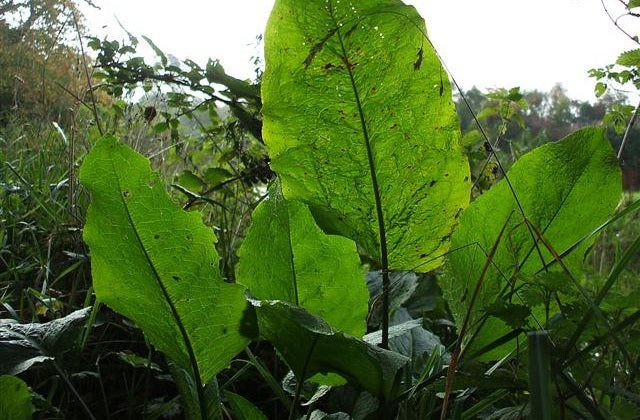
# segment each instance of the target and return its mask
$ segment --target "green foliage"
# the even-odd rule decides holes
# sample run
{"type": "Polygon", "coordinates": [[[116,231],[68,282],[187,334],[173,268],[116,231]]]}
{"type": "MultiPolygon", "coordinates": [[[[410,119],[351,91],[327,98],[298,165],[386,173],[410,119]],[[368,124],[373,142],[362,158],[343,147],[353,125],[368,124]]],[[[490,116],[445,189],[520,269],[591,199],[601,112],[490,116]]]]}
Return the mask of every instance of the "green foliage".
{"type": "Polygon", "coordinates": [[[9,119],[18,117],[24,121],[37,118],[43,120],[56,121],[66,128],[70,127],[79,101],[89,101],[86,89],[87,83],[84,73],[84,60],[88,60],[74,44],[78,39],[77,30],[82,31],[81,21],[82,17],[74,0],[34,0],[26,1],[5,0],[0,3],[0,14],[3,18],[0,22],[0,67],[2,71],[0,78],[0,122],[5,122],[9,119]]]}
{"type": "Polygon", "coordinates": [[[225,392],[225,396],[229,402],[232,412],[233,418],[236,420],[267,420],[266,416],[248,400],[237,394],[230,392],[225,392]]]}
{"type": "Polygon", "coordinates": [[[623,66],[632,67],[640,67],[640,49],[636,49],[634,50],[626,51],[621,54],[620,55],[617,60],[616,63],[623,66]]]}
{"type": "MultiPolygon", "coordinates": [[[[111,101],[88,120],[85,111],[76,113],[75,130],[37,120],[26,126],[14,119],[0,129],[3,162],[0,171],[0,367],[25,379],[42,418],[300,418],[481,418],[621,418],[638,416],[639,299],[637,293],[640,203],[629,197],[612,217],[620,193],[619,170],[602,129],[582,129],[560,142],[537,147],[585,125],[599,123],[606,111],[619,111],[617,126],[624,127],[634,110],[610,92],[611,79],[598,80],[603,95],[595,105],[570,99],[559,85],[547,92],[500,89],[460,93],[457,102],[464,137],[460,137],[448,81],[415,10],[396,0],[358,2],[279,0],[267,30],[267,66],[261,98],[260,81],[236,80],[215,59],[204,65],[167,56],[150,38],[128,35],[128,42],[89,39],[97,55],[96,77],[111,101]],[[265,141],[280,177],[273,185],[261,129],[264,98],[265,141]],[[157,63],[149,64],[136,51],[143,41],[155,52],[157,63]],[[79,241],[88,196],[94,200],[84,229],[89,250],[79,241]],[[83,159],[81,178],[89,193],[76,187],[75,169],[83,159]],[[523,336],[545,337],[548,330],[549,340],[525,342],[523,336]],[[471,205],[465,212],[471,182],[475,182],[471,205]],[[141,155],[118,143],[117,136],[141,155]]],[[[632,82],[635,70],[617,64],[600,74],[632,82]]],[[[634,145],[631,141],[622,159],[631,162],[634,145]]],[[[631,52],[620,63],[634,64],[631,52]]]]}
{"type": "Polygon", "coordinates": [[[251,227],[238,253],[240,258],[237,271],[237,282],[247,287],[254,296],[261,300],[282,300],[294,304],[327,321],[332,327],[357,337],[362,337],[366,331],[367,301],[367,291],[355,243],[343,237],[326,235],[317,227],[309,210],[304,204],[283,199],[278,183],[269,188],[269,197],[254,210],[251,227]],[[345,306],[351,310],[345,311],[345,306]]]}
{"type": "Polygon", "coordinates": [[[388,399],[396,392],[401,370],[408,361],[404,356],[367,343],[332,328],[322,319],[314,316],[303,310],[285,302],[254,302],[261,337],[272,342],[278,351],[282,354],[297,378],[305,379],[319,373],[335,372],[376,396],[388,399]]]}
{"type": "Polygon", "coordinates": [[[51,320],[71,312],[83,299],[90,282],[87,277],[89,270],[81,238],[82,214],[87,202],[86,197],[78,190],[75,178],[74,153],[81,150],[82,146],[67,140],[53,125],[40,121],[25,124],[19,117],[0,126],[0,301],[0,311],[6,311],[1,317],[10,317],[22,323],[51,320]],[[55,290],[65,290],[68,294],[62,299],[55,290]]]}
{"type": "Polygon", "coordinates": [[[86,326],[86,321],[91,307],[78,310],[64,317],[45,323],[39,323],[21,324],[9,319],[0,319],[0,374],[17,375],[30,368],[35,364],[55,359],[57,355],[72,347],[78,338],[82,328],[86,326]]]}
{"type": "Polygon", "coordinates": [[[301,9],[296,1],[277,1],[268,24],[265,37],[266,67],[262,86],[265,141],[268,145],[273,167],[281,178],[284,197],[307,202],[322,229],[352,238],[385,269],[428,271],[443,263],[440,257],[449,249],[449,238],[459,211],[467,205],[469,193],[468,165],[459,147],[459,131],[449,85],[434,51],[426,39],[424,22],[414,9],[394,0],[360,2],[354,8],[347,3],[316,1],[301,9]]]}
{"type": "MultiPolygon", "coordinates": [[[[536,231],[541,233],[551,244],[556,253],[563,256],[563,262],[578,275],[581,271],[584,254],[595,238],[583,241],[574,249],[576,243],[609,218],[618,203],[621,193],[620,171],[610,145],[606,140],[603,129],[590,128],[580,130],[559,142],[545,145],[529,153],[516,162],[503,180],[476,200],[461,216],[459,229],[451,237],[455,251],[448,260],[447,273],[441,284],[444,295],[459,327],[468,321],[473,325],[485,317],[484,312],[495,302],[510,302],[535,307],[536,303],[526,301],[518,291],[527,286],[528,279],[552,266],[559,270],[550,252],[539,240],[536,231]],[[506,234],[498,246],[485,275],[481,275],[490,251],[503,228],[506,234]],[[472,318],[467,321],[465,316],[471,305],[472,318]]],[[[484,330],[473,345],[478,349],[512,330],[494,318],[483,327],[483,322],[477,325],[484,330]]]]}
{"type": "Polygon", "coordinates": [[[30,420],[35,410],[31,400],[31,396],[27,384],[17,377],[2,375],[0,378],[0,420],[30,420]]]}
{"type": "Polygon", "coordinates": [[[547,331],[534,331],[528,334],[529,358],[529,388],[531,392],[531,413],[534,418],[541,419],[551,419],[552,415],[551,380],[551,347],[547,331]]]}
{"type": "Polygon", "coordinates": [[[146,333],[152,343],[172,358],[178,365],[206,384],[218,372],[229,365],[230,360],[249,343],[250,333],[244,332],[242,325],[247,305],[243,296],[244,288],[238,285],[224,283],[218,271],[218,256],[213,246],[216,240],[212,231],[203,225],[197,214],[184,212],[169,199],[160,178],[150,170],[149,162],[112,137],[104,137],[86,158],[80,173],[81,180],[92,194],[92,203],[89,209],[83,237],[91,249],[95,292],[98,299],[136,322],[146,333]]]}

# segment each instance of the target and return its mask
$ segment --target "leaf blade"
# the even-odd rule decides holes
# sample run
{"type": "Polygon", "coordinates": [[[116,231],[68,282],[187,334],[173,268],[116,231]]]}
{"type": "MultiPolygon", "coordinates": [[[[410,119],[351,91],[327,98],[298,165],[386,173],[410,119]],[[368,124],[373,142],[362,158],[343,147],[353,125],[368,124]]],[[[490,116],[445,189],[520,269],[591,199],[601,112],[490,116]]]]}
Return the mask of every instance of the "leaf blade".
{"type": "Polygon", "coordinates": [[[366,323],[368,294],[355,243],[346,238],[324,234],[315,223],[307,206],[302,203],[284,199],[278,185],[274,184],[269,191],[269,197],[257,206],[253,213],[252,224],[238,253],[240,258],[237,271],[238,282],[246,286],[256,298],[263,300],[282,300],[295,304],[324,319],[333,327],[357,337],[362,337],[366,330],[366,323]]]}
{"type": "Polygon", "coordinates": [[[31,419],[35,409],[33,405],[31,395],[28,387],[26,383],[20,379],[14,376],[2,375],[0,378],[0,419],[25,420],[31,419]]]}
{"type": "Polygon", "coordinates": [[[231,359],[247,345],[251,332],[242,335],[244,314],[247,307],[242,286],[223,283],[218,270],[218,257],[213,246],[215,239],[212,231],[204,225],[197,214],[184,212],[170,200],[158,175],[151,171],[148,161],[109,135],[99,141],[85,160],[80,172],[81,182],[91,191],[92,198],[83,237],[91,250],[94,285],[98,298],[116,311],[134,320],[143,329],[154,345],[190,372],[198,371],[203,382],[207,382],[218,372],[227,366],[231,359]]]}
{"type": "Polygon", "coordinates": [[[313,1],[303,8],[293,0],[278,0],[274,8],[265,34],[265,56],[267,65],[263,82],[263,136],[269,148],[273,168],[282,177],[284,197],[303,201],[308,204],[321,227],[330,234],[335,232],[353,239],[370,255],[379,261],[385,253],[381,248],[387,247],[390,269],[428,271],[443,263],[440,256],[448,249],[450,236],[458,211],[468,203],[469,189],[468,165],[459,147],[459,129],[448,83],[435,53],[425,38],[424,22],[415,9],[395,0],[358,2],[357,7],[337,2],[313,1]]]}
{"type": "MultiPolygon", "coordinates": [[[[512,166],[507,175],[530,223],[540,230],[558,252],[563,253],[609,218],[618,203],[621,193],[621,175],[617,160],[603,128],[584,128],[558,142],[546,144],[528,153],[512,166]]],[[[453,247],[458,250],[451,254],[446,267],[446,274],[441,280],[443,293],[454,315],[457,325],[461,324],[477,280],[477,276],[504,223],[508,218],[507,235],[500,243],[485,277],[474,308],[474,320],[509,288],[521,285],[524,277],[534,275],[554,259],[542,245],[538,253],[511,191],[505,180],[501,180],[486,193],[473,202],[460,218],[460,226],[452,237],[453,247]]],[[[584,254],[596,238],[592,236],[577,247],[562,260],[573,270],[580,271],[584,254]]],[[[481,338],[485,345],[510,329],[498,318],[489,318],[481,338]]],[[[474,346],[481,347],[482,343],[475,342],[474,346]]]]}
{"type": "Polygon", "coordinates": [[[6,319],[0,320],[0,374],[16,375],[27,370],[36,363],[40,363],[53,359],[56,353],[65,351],[71,347],[79,335],[91,310],[91,306],[73,312],[61,318],[44,323],[34,323],[22,324],[6,319]]]}
{"type": "Polygon", "coordinates": [[[316,374],[335,373],[377,396],[388,398],[392,396],[402,367],[408,362],[407,358],[394,352],[385,350],[333,329],[324,320],[286,302],[276,301],[252,301],[256,311],[261,337],[271,342],[282,355],[291,369],[299,380],[304,380],[316,374]]]}

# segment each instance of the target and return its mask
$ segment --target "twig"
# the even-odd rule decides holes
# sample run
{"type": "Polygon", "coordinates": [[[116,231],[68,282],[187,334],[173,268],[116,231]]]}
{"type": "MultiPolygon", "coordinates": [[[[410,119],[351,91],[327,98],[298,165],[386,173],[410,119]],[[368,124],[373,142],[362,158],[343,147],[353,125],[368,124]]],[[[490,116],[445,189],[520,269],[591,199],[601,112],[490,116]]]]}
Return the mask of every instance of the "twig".
{"type": "Polygon", "coordinates": [[[602,6],[606,14],[617,29],[635,43],[640,45],[640,42],[637,37],[633,36],[630,34],[618,24],[618,19],[614,19],[613,17],[606,6],[604,0],[600,0],[602,6]]]}
{"type": "Polygon", "coordinates": [[[629,134],[637,118],[640,108],[640,102],[636,107],[633,115],[626,128],[617,156],[618,160],[620,160],[625,146],[627,142],[629,134]]]}
{"type": "Polygon", "coordinates": [[[101,125],[99,116],[97,108],[95,96],[92,87],[91,76],[90,76],[86,60],[86,56],[83,45],[82,38],[78,22],[75,12],[72,12],[73,19],[78,38],[83,65],[88,86],[91,97],[92,110],[98,131],[102,137],[104,134],[101,125]]]}

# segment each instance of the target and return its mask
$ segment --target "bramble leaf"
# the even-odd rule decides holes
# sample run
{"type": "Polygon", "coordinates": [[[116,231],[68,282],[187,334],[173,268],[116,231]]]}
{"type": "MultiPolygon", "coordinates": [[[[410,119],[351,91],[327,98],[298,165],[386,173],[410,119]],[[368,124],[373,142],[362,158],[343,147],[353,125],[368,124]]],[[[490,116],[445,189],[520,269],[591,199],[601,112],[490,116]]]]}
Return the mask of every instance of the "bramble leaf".
{"type": "Polygon", "coordinates": [[[632,9],[635,8],[640,7],[640,0],[629,0],[628,4],[627,2],[627,7],[628,9],[632,9]]]}
{"type": "Polygon", "coordinates": [[[624,52],[619,56],[617,60],[617,64],[629,67],[640,67],[640,49],[636,49],[624,52]]]}

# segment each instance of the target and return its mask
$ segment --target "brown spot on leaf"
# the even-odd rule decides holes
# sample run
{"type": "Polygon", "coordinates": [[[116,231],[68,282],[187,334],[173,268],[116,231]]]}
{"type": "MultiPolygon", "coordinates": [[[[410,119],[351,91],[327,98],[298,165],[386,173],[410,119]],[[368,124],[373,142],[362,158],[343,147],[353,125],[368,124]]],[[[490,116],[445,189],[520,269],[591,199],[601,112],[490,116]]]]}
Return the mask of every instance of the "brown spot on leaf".
{"type": "Polygon", "coordinates": [[[414,64],[414,71],[416,71],[420,69],[422,65],[423,59],[423,55],[424,51],[422,46],[418,51],[417,56],[417,58],[414,64]]]}
{"type": "Polygon", "coordinates": [[[338,29],[338,26],[329,30],[325,36],[316,44],[312,47],[309,54],[303,62],[306,70],[310,66],[313,60],[319,51],[321,51],[328,39],[334,35],[338,29]]]}

